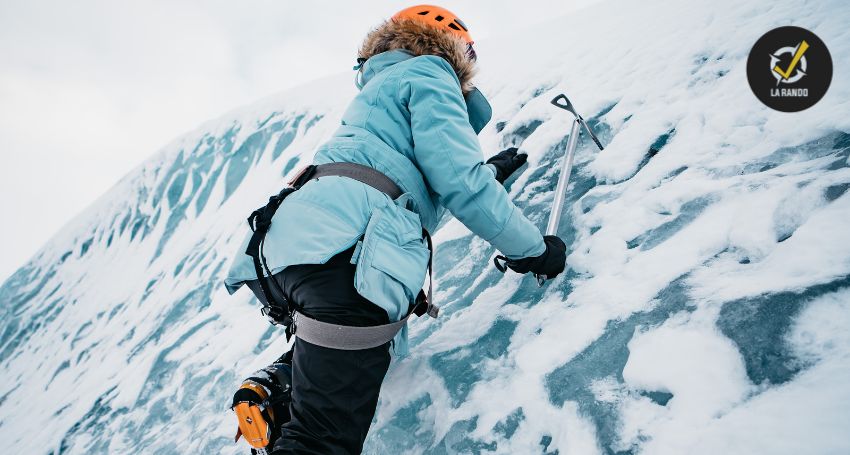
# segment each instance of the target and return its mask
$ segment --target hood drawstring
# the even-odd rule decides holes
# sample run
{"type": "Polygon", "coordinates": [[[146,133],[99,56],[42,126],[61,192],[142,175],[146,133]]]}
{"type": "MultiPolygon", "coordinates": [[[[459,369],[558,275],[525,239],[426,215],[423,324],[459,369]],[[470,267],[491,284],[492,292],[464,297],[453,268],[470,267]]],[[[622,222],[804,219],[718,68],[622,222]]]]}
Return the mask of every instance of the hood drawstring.
{"type": "Polygon", "coordinates": [[[357,58],[357,64],[352,69],[356,71],[355,77],[354,81],[357,88],[362,90],[363,84],[362,80],[363,74],[363,67],[367,59],[363,58],[357,58]]]}

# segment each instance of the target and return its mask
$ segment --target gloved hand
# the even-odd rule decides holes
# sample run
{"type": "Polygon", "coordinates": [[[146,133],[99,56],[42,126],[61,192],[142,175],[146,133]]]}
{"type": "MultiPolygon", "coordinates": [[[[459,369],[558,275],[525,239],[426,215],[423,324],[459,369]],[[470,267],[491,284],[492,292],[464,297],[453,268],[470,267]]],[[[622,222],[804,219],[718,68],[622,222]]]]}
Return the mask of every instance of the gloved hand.
{"type": "Polygon", "coordinates": [[[530,272],[537,274],[543,275],[548,279],[552,279],[565,270],[566,256],[566,245],[558,236],[548,235],[543,237],[546,249],[541,256],[518,259],[514,260],[505,258],[504,256],[497,256],[494,260],[497,268],[504,272],[506,266],[516,272],[524,274],[530,272]],[[504,260],[504,265],[499,263],[499,259],[504,260]]]}
{"type": "Polygon", "coordinates": [[[499,183],[503,183],[520,167],[527,161],[527,154],[517,154],[518,149],[515,147],[511,147],[501,152],[487,160],[486,163],[492,165],[496,170],[496,179],[499,183]]]}

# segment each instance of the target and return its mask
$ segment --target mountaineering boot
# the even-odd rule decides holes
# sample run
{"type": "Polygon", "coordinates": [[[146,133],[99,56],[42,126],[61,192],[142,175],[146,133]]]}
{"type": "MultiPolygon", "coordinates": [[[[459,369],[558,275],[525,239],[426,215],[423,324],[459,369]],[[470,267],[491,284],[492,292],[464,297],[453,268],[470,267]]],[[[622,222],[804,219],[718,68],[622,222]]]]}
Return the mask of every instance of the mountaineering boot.
{"type": "Polygon", "coordinates": [[[254,455],[264,455],[268,454],[275,441],[280,437],[280,428],[282,424],[290,420],[289,405],[291,398],[291,381],[292,371],[291,366],[292,352],[290,351],[270,365],[254,373],[243,381],[241,385],[234,395],[231,408],[236,414],[238,421],[238,428],[235,441],[243,436],[252,448],[250,452],[254,455]]]}

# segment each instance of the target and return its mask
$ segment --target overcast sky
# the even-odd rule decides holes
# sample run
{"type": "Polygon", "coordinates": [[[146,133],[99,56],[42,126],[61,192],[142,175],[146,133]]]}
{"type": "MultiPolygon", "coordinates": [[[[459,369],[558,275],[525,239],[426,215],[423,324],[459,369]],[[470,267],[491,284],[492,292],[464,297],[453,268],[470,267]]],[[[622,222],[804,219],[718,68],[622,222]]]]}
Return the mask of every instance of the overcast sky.
{"type": "MultiPolygon", "coordinates": [[[[208,119],[245,104],[318,77],[351,70],[358,45],[368,29],[401,8],[417,3],[384,0],[351,2],[341,1],[198,0],[94,1],[0,0],[0,218],[0,282],[6,279],[68,221],[168,141],[208,119]]],[[[479,1],[448,0],[439,3],[460,15],[478,41],[493,35],[510,35],[519,29],[571,11],[589,0],[479,1]]]]}

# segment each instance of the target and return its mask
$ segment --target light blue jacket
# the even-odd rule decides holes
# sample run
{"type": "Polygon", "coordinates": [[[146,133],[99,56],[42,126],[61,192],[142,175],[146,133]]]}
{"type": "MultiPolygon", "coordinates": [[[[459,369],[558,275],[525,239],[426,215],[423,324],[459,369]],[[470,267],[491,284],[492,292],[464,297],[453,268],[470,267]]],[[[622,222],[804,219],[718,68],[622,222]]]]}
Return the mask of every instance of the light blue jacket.
{"type": "MultiPolygon", "coordinates": [[[[361,90],[342,117],[342,124],[331,139],[317,150],[314,163],[351,162],[371,166],[394,180],[406,194],[394,201],[383,193],[357,181],[341,177],[326,177],[309,182],[286,199],[275,214],[265,242],[264,253],[270,270],[275,273],[290,265],[324,263],[333,256],[357,244],[351,261],[356,264],[355,287],[359,293],[385,310],[393,321],[402,318],[425,281],[429,252],[421,234],[422,228],[434,231],[446,209],[472,231],[487,241],[510,259],[541,255],[545,249],[541,233],[510,200],[504,188],[495,180],[492,168],[484,164],[477,134],[490,119],[491,111],[486,99],[476,89],[464,97],[457,77],[449,62],[438,56],[415,56],[403,50],[393,50],[373,56],[364,64],[358,85],[361,90]]],[[[247,232],[246,239],[238,251],[225,284],[232,294],[246,281],[256,278],[251,258],[243,253],[251,232],[247,232]]],[[[397,355],[407,352],[407,332],[405,328],[396,338],[394,345],[397,355]]]]}

